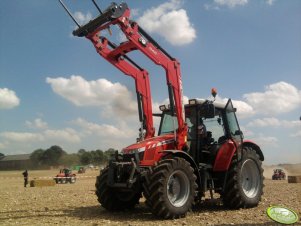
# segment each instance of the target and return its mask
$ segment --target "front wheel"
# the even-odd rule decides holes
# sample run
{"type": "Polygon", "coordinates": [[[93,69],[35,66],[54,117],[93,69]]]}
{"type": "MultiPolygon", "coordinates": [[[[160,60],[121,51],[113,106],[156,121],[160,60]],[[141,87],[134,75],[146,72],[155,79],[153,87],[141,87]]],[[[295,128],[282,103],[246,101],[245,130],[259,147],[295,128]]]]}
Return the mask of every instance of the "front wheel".
{"type": "Polygon", "coordinates": [[[95,187],[96,187],[96,194],[98,198],[99,203],[106,209],[110,211],[121,211],[125,209],[131,209],[135,207],[135,205],[139,203],[139,199],[141,198],[141,192],[138,186],[138,184],[134,184],[132,190],[127,191],[121,190],[123,189],[113,188],[109,187],[107,183],[108,179],[108,168],[106,168],[99,174],[101,175],[97,176],[95,187]]]}
{"type": "Polygon", "coordinates": [[[225,206],[236,209],[239,208],[247,208],[257,206],[260,200],[263,193],[263,171],[262,164],[255,150],[249,147],[244,147],[242,151],[242,158],[239,162],[234,156],[228,174],[225,189],[222,196],[223,200],[225,206]]]}
{"type": "Polygon", "coordinates": [[[154,214],[165,219],[172,218],[172,219],[181,217],[186,215],[187,211],[191,208],[195,198],[197,189],[196,178],[193,168],[190,165],[185,159],[181,158],[175,158],[173,159],[166,159],[161,161],[153,168],[152,172],[148,177],[145,183],[144,190],[145,188],[144,195],[146,199],[146,203],[150,208],[153,214],[154,214]]]}

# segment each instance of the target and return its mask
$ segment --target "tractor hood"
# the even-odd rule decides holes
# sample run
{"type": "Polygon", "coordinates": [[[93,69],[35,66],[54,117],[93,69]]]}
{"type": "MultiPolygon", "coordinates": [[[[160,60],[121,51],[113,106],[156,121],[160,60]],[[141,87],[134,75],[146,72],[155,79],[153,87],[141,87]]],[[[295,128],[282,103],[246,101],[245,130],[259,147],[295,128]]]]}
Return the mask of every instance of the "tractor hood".
{"type": "Polygon", "coordinates": [[[149,149],[152,149],[163,148],[163,146],[174,143],[174,134],[166,134],[164,135],[163,135],[147,139],[131,145],[123,149],[122,152],[124,154],[133,154],[137,151],[138,152],[143,152],[149,149]]]}

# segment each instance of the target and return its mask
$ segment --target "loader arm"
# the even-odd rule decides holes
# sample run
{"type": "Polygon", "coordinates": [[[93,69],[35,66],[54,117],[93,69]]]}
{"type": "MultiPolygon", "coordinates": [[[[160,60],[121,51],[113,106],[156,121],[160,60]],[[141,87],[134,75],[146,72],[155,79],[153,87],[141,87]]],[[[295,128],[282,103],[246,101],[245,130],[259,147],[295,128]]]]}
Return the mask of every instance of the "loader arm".
{"type": "Polygon", "coordinates": [[[139,120],[141,124],[140,135],[140,139],[145,139],[153,137],[155,133],[155,130],[153,126],[152,107],[152,103],[150,90],[149,77],[148,72],[140,67],[132,60],[128,56],[124,55],[120,55],[119,57],[113,57],[116,46],[104,37],[100,37],[96,34],[87,37],[93,44],[98,54],[100,55],[125,74],[131,77],[135,80],[135,85],[136,89],[138,106],[139,116],[139,120]],[[143,129],[145,129],[145,133],[143,136],[143,129]]]}
{"type": "MultiPolygon", "coordinates": [[[[86,24],[73,31],[73,35],[80,37],[85,37],[91,40],[98,53],[121,71],[135,79],[137,92],[142,95],[142,110],[143,112],[140,117],[143,115],[147,123],[146,130],[146,138],[154,135],[153,122],[152,118],[151,97],[149,87],[149,82],[148,73],[130,60],[126,54],[137,49],[141,52],[156,64],[164,68],[166,72],[166,79],[168,88],[170,104],[172,114],[176,116],[178,123],[178,128],[176,132],[176,148],[181,150],[186,141],[187,128],[184,119],[184,112],[180,64],[176,59],[172,57],[135,22],[130,20],[130,10],[125,2],[118,5],[115,3],[111,3],[111,5],[100,15],[86,24]],[[105,38],[100,36],[100,31],[107,29],[113,25],[117,25],[127,38],[127,41],[124,42],[117,46],[113,45],[110,41],[105,38]]],[[[138,102],[138,109],[139,107],[139,100],[138,102]]]]}

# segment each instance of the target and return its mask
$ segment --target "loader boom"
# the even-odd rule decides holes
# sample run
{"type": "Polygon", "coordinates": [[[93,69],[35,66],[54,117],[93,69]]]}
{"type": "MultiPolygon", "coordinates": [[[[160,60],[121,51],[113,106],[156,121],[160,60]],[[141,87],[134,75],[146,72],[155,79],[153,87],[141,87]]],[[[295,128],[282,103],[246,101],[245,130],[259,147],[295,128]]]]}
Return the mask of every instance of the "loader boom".
{"type": "Polygon", "coordinates": [[[145,124],[146,133],[145,138],[154,136],[151,99],[148,72],[140,67],[125,54],[138,49],[141,52],[156,64],[164,68],[166,72],[166,78],[169,95],[170,105],[172,113],[177,119],[178,128],[175,137],[177,149],[181,149],[185,143],[187,129],[184,120],[184,115],[182,95],[182,85],[180,68],[180,64],[176,59],[172,57],[135,22],[130,19],[130,11],[126,3],[122,3],[119,5],[112,3],[105,11],[96,18],[74,31],[73,35],[80,37],[86,37],[92,42],[97,52],[108,61],[120,70],[135,79],[138,98],[138,108],[141,109],[140,117],[140,121],[145,124]],[[108,28],[113,25],[117,25],[127,38],[126,41],[117,46],[104,37],[100,36],[101,31],[108,28]],[[142,103],[139,106],[140,98],[142,103]]]}

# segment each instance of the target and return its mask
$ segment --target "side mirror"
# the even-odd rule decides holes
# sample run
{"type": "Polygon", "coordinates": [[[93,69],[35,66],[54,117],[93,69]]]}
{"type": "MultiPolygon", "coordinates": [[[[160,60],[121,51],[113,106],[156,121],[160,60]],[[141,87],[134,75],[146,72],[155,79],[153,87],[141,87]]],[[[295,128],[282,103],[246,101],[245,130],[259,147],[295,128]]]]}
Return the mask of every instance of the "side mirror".
{"type": "Polygon", "coordinates": [[[241,130],[236,130],[234,135],[237,136],[242,136],[240,137],[244,138],[243,133],[241,130]]]}

